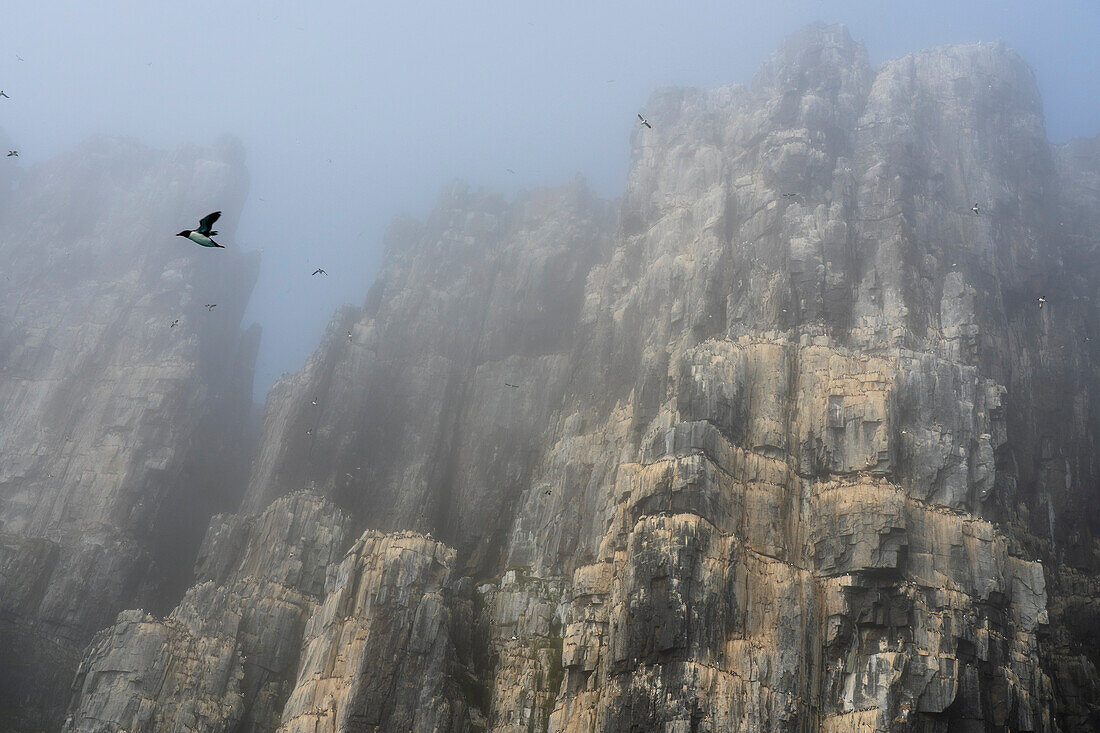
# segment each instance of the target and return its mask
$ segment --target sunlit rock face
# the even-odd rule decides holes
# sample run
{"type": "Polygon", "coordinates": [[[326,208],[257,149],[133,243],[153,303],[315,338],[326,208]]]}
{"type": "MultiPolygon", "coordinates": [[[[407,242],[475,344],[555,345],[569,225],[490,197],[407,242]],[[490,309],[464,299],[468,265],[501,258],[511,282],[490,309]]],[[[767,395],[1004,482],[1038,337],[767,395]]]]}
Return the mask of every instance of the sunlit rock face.
{"type": "MultiPolygon", "coordinates": [[[[997,44],[939,48],[873,67],[844,28],[816,26],[796,34],[743,87],[658,92],[644,110],[653,129],[636,128],[625,196],[613,205],[595,199],[580,183],[508,201],[456,185],[425,223],[401,223],[391,233],[385,266],[362,308],[338,311],[316,354],[271,392],[242,514],[211,525],[213,537],[240,523],[301,516],[281,497],[307,495],[347,517],[347,542],[311,592],[294,669],[280,668],[281,714],[251,719],[234,696],[254,691],[245,662],[199,673],[209,697],[229,702],[177,730],[806,731],[1091,730],[1099,723],[1100,495],[1094,458],[1100,149],[1094,141],[1051,147],[1032,74],[1015,53],[997,44]]],[[[180,710],[190,694],[134,692],[133,679],[160,675],[164,646],[143,651],[148,634],[167,634],[183,610],[163,621],[127,613],[97,637],[75,686],[69,730],[156,730],[134,711],[180,710]]],[[[238,572],[206,543],[193,594],[236,594],[233,614],[247,614],[238,572]]],[[[218,660],[251,648],[239,631],[219,631],[218,660]]],[[[169,653],[190,659],[207,632],[190,631],[169,653]]],[[[278,535],[236,534],[230,558],[278,535]]]]}
{"type": "MultiPolygon", "coordinates": [[[[138,605],[163,610],[162,594],[178,594],[188,583],[193,555],[211,513],[234,507],[240,492],[233,488],[251,450],[243,442],[258,332],[241,333],[241,317],[258,270],[258,260],[229,250],[208,253],[172,235],[207,213],[214,202],[228,209],[242,202],[248,184],[238,143],[228,140],[213,149],[149,150],[129,141],[101,137],[67,155],[18,173],[8,170],[0,198],[0,581],[0,729],[56,729],[80,655],[94,633],[113,621],[120,610],[138,605]]],[[[233,220],[227,216],[224,238],[232,243],[233,220]]]]}

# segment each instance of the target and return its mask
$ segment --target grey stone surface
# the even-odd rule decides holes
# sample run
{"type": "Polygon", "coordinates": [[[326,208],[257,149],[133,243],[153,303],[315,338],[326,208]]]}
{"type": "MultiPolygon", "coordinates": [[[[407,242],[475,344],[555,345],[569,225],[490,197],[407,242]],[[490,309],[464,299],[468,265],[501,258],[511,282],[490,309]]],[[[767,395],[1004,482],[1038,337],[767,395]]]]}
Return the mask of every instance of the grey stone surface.
{"type": "MultiPolygon", "coordinates": [[[[1096,300],[1100,154],[1096,139],[1054,147],[1045,139],[1038,88],[1020,56],[998,44],[936,48],[873,68],[843,28],[815,25],[786,40],[748,86],[657,92],[645,109],[653,129],[635,128],[627,190],[616,205],[599,202],[579,184],[521,195],[514,203],[456,185],[425,223],[394,226],[385,265],[363,308],[341,310],[308,365],[272,390],[243,512],[256,516],[280,496],[305,486],[341,507],[366,534],[326,570],[324,592],[300,637],[300,660],[280,723],[288,730],[699,731],[1092,730],[1098,722],[1100,644],[1096,637],[1100,476],[1093,460],[1097,422],[1096,300]]],[[[219,598],[235,586],[223,556],[253,553],[242,517],[214,521],[189,598],[219,598]]],[[[192,699],[232,707],[239,684],[231,680],[192,699]]],[[[157,710],[185,704],[191,692],[165,694],[157,710]]],[[[258,558],[255,565],[289,578],[281,563],[258,558]]],[[[108,652],[139,661],[124,638],[108,652]]]]}
{"type": "Polygon", "coordinates": [[[96,635],[76,675],[72,707],[64,731],[273,731],[278,727],[281,711],[293,687],[304,632],[324,590],[326,573],[343,555],[349,521],[334,505],[314,494],[298,492],[276,500],[259,518],[216,517],[202,545],[197,573],[199,582],[188,590],[180,603],[163,621],[139,610],[120,613],[114,625],[96,635]],[[208,562],[215,556],[219,561],[216,569],[208,562]]]}
{"type": "MultiPolygon", "coordinates": [[[[216,200],[230,212],[242,202],[248,184],[239,143],[226,139],[209,149],[150,150],[126,140],[99,138],[60,158],[33,166],[5,185],[0,201],[0,555],[0,728],[57,729],[67,689],[85,645],[124,608],[153,603],[160,594],[177,595],[186,585],[191,559],[210,513],[233,508],[240,491],[231,489],[247,468],[245,433],[258,331],[241,332],[241,318],[258,270],[258,258],[229,250],[214,253],[186,247],[172,235],[216,200]],[[217,302],[217,313],[207,313],[204,302],[217,302]]],[[[222,219],[227,241],[232,243],[233,215],[222,219]]]]}

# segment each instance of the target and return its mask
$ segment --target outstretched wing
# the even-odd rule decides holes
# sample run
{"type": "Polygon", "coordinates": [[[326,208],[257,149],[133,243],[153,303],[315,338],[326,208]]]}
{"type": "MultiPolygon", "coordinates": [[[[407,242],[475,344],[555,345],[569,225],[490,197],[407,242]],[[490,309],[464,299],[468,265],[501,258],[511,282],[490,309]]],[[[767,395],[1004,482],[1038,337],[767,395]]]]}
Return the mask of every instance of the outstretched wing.
{"type": "Polygon", "coordinates": [[[211,230],[214,224],[221,215],[221,211],[216,211],[200,219],[199,229],[195,230],[202,234],[209,236],[213,234],[211,230]]]}

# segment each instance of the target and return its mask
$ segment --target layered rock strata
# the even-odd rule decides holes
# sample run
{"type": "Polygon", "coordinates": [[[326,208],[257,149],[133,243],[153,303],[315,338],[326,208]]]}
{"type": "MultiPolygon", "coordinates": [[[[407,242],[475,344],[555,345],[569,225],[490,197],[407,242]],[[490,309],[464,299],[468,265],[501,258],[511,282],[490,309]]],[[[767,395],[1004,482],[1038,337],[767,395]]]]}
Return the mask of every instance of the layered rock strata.
{"type": "Polygon", "coordinates": [[[481,683],[468,658],[475,645],[472,586],[455,575],[455,551],[417,533],[382,534],[369,529],[344,552],[349,524],[347,516],[327,500],[310,492],[298,492],[273,502],[261,516],[246,520],[233,515],[215,518],[200,553],[197,581],[177,607],[162,621],[143,611],[123,611],[113,627],[96,636],[76,676],[74,709],[64,731],[221,731],[472,730],[471,712],[464,702],[464,692],[481,683]]]}
{"type": "Polygon", "coordinates": [[[174,731],[261,730],[274,727],[291,688],[299,658],[300,639],[324,589],[329,566],[340,559],[348,529],[348,518],[330,503],[310,494],[293,494],[274,502],[263,515],[250,520],[231,515],[215,517],[201,548],[195,585],[188,590],[180,604],[162,621],[143,611],[123,611],[111,628],[95,636],[74,682],[81,709],[66,722],[65,730],[143,730],[174,731]]]}
{"type": "Polygon", "coordinates": [[[873,67],[842,27],[813,27],[790,38],[747,86],[659,92],[644,111],[654,127],[635,129],[627,191],[615,212],[576,185],[522,196],[512,204],[459,187],[449,190],[428,222],[394,227],[383,272],[362,309],[341,310],[307,367],[272,390],[244,510],[255,515],[286,492],[307,486],[341,507],[369,531],[330,572],[325,595],[302,637],[298,674],[280,722],[288,730],[404,729],[522,731],[1091,730],[1100,714],[1096,621],[1100,500],[1094,453],[1097,408],[1095,250],[1100,163],[1095,140],[1054,148],[1046,141],[1035,79],[1018,55],[1000,45],[948,46],[873,67]],[[393,599],[391,644],[377,645],[378,598],[393,599]],[[408,580],[377,580],[395,552],[408,580]],[[433,531],[452,551],[400,531],[433,531]]]}

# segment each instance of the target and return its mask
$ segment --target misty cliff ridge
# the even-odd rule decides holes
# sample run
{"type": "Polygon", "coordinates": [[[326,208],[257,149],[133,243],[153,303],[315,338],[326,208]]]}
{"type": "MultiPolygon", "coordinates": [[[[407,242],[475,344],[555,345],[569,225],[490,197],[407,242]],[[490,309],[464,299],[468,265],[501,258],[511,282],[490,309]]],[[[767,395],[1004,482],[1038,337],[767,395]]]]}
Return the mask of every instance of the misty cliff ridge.
{"type": "Polygon", "coordinates": [[[259,330],[241,333],[241,318],[258,271],[258,258],[228,251],[215,262],[182,247],[171,235],[212,199],[239,207],[248,185],[239,144],[227,140],[213,151],[185,147],[170,153],[151,151],[129,141],[101,137],[66,155],[23,172],[6,165],[0,190],[0,541],[0,729],[58,729],[75,668],[94,633],[113,622],[119,611],[137,605],[162,609],[165,595],[177,597],[190,579],[190,564],[210,514],[233,506],[248,465],[233,453],[242,445],[259,330]],[[217,316],[202,307],[217,302],[217,316]]]}
{"type": "MultiPolygon", "coordinates": [[[[242,496],[239,512],[215,515],[195,556],[193,584],[166,615],[148,605],[143,588],[171,583],[154,561],[163,543],[134,529],[136,512],[161,512],[217,478],[183,481],[191,431],[213,410],[245,403],[249,351],[236,318],[208,368],[196,341],[180,359],[188,376],[168,380],[179,344],[156,331],[108,330],[116,340],[57,344],[20,318],[39,290],[32,280],[0,306],[0,401],[4,415],[0,487],[0,642],[36,644],[1,660],[0,683],[23,694],[6,715],[65,717],[64,731],[598,731],[1094,730],[1100,722],[1100,478],[1096,464],[1100,139],[1049,145],[1034,77],[1018,55],[1000,45],[943,47],[873,67],[843,28],[815,26],[790,37],[747,86],[658,92],[644,111],[653,129],[635,128],[630,176],[621,203],[601,202],[579,182],[506,200],[456,184],[425,222],[400,221],[389,231],[385,263],[362,308],[340,309],[308,364],[272,389],[248,481],[226,460],[220,495],[242,496]],[[28,669],[60,682],[81,645],[99,628],[80,661],[68,708],[29,696],[28,669]],[[70,420],[113,442],[82,448],[78,472],[50,485],[70,420]],[[117,353],[132,371],[101,387],[117,353]],[[112,390],[144,395],[140,408],[123,409],[112,390]],[[48,383],[50,358],[69,365],[48,383]],[[74,356],[107,342],[95,360],[74,356]]],[[[7,213],[34,208],[4,199],[4,253],[36,231],[44,246],[119,226],[102,205],[67,231],[45,214],[16,228],[7,213]]],[[[120,292],[118,265],[100,290],[142,301],[154,260],[120,292]]],[[[96,322],[93,296],[62,324],[96,322]]],[[[184,266],[171,303],[203,280],[184,266]]],[[[165,302],[152,297],[141,319],[164,319],[165,302]]]]}

